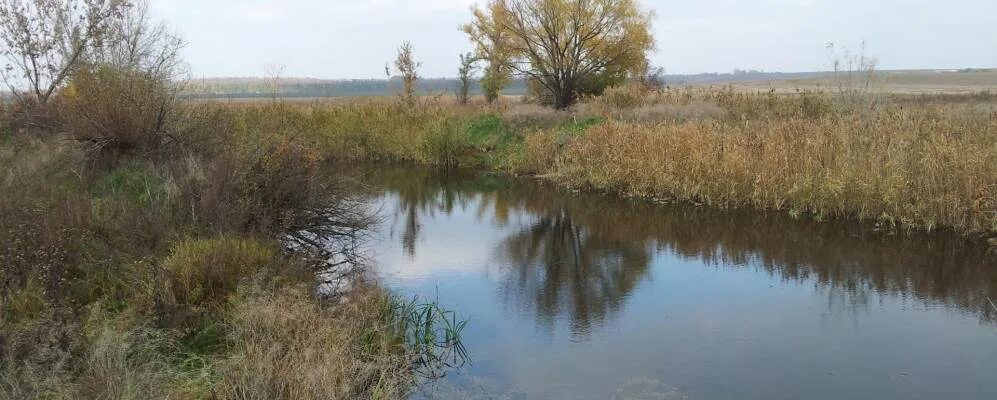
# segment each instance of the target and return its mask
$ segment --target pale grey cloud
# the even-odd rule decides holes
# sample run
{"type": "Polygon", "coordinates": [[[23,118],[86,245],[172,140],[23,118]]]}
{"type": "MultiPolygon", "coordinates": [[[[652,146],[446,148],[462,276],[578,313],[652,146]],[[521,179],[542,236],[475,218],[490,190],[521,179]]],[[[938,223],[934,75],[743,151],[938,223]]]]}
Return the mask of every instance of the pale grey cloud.
{"type": "MultiPolygon", "coordinates": [[[[818,70],[828,66],[824,45],[830,41],[855,49],[866,40],[869,54],[878,58],[883,68],[997,67],[997,1],[989,0],[754,0],[646,0],[642,3],[657,14],[654,30],[659,44],[652,61],[676,73],[726,72],[738,67],[780,71],[818,70]]],[[[266,65],[284,64],[287,75],[332,78],[380,77],[385,62],[392,59],[396,46],[406,39],[413,42],[425,76],[453,76],[458,53],[470,50],[470,45],[456,27],[470,18],[470,7],[476,0],[152,0],[155,14],[187,38],[190,44],[185,53],[196,76],[239,76],[262,75],[266,65]]]]}

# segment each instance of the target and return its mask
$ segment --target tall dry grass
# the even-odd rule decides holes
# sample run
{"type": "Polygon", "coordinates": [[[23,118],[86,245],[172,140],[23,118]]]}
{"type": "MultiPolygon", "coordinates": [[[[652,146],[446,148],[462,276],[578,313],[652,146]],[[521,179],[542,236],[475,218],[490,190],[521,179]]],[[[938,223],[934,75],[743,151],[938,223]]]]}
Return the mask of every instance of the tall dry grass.
{"type": "Polygon", "coordinates": [[[946,228],[966,233],[996,232],[995,201],[997,190],[997,107],[990,96],[955,96],[948,101],[938,96],[892,95],[878,92],[842,93],[801,90],[791,93],[741,91],[728,87],[658,89],[629,85],[608,89],[604,95],[584,100],[571,111],[556,111],[526,104],[503,103],[491,106],[461,106],[439,101],[427,101],[415,107],[402,107],[392,99],[272,105],[248,104],[222,106],[232,119],[249,127],[277,120],[289,122],[327,158],[375,161],[403,161],[543,175],[566,185],[644,196],[677,198],[722,207],[750,207],[782,210],[820,218],[866,218],[894,227],[926,229],[946,228]]]}
{"type": "MultiPolygon", "coordinates": [[[[364,291],[365,301],[342,306],[321,299],[319,271],[329,259],[351,263],[359,240],[373,218],[359,201],[360,193],[323,166],[322,140],[311,132],[288,109],[275,111],[224,110],[213,107],[186,108],[178,120],[168,119],[164,128],[154,126],[148,112],[129,113],[130,106],[107,97],[122,92],[140,97],[146,85],[89,85],[85,98],[98,101],[81,105],[80,92],[61,94],[54,107],[65,107],[52,117],[60,129],[48,132],[22,129],[0,132],[0,247],[0,399],[47,398],[245,398],[239,379],[249,377],[255,397],[283,394],[293,398],[397,398],[413,384],[412,350],[423,348],[392,327],[412,316],[385,312],[382,304],[407,305],[377,287],[364,291]],[[303,351],[286,357],[287,375],[265,375],[254,373],[273,366],[271,358],[249,358],[240,346],[247,343],[303,351]],[[336,391],[283,391],[304,382],[299,376],[325,365],[321,378],[338,382],[336,391]],[[292,307],[298,326],[275,326],[268,334],[249,334],[256,317],[272,318],[292,307]],[[338,355],[355,369],[332,368],[329,361],[311,362],[320,351],[338,355]],[[383,384],[369,384],[368,373],[384,377],[383,384]]],[[[434,321],[411,317],[411,325],[434,321]]],[[[103,80],[122,78],[110,72],[103,80]]],[[[3,114],[0,126],[9,126],[3,114]]]]}
{"type": "MultiPolygon", "coordinates": [[[[836,112],[826,115],[812,115],[803,107],[799,116],[788,116],[695,120],[683,122],[631,123],[614,122],[593,127],[560,149],[555,162],[540,162],[552,166],[541,171],[566,184],[641,196],[676,198],[722,207],[752,207],[783,210],[823,218],[853,217],[876,220],[890,225],[931,229],[945,227],[969,233],[997,231],[997,119],[961,107],[917,108],[895,106],[868,112],[836,112]]],[[[529,142],[544,145],[540,138],[529,142]]]]}
{"type": "Polygon", "coordinates": [[[348,302],[335,308],[320,307],[302,290],[281,292],[245,293],[243,299],[236,302],[228,317],[232,328],[230,332],[231,352],[215,366],[222,376],[215,389],[219,399],[302,399],[401,398],[409,390],[411,382],[403,344],[389,329],[389,323],[379,311],[387,307],[387,299],[375,292],[355,291],[348,302]]]}

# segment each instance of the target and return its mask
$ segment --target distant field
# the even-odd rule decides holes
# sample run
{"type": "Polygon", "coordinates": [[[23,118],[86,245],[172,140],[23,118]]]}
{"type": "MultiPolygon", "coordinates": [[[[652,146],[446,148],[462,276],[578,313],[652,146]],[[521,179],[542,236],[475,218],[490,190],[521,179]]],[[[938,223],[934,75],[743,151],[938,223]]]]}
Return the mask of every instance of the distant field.
{"type": "MultiPolygon", "coordinates": [[[[395,95],[401,86],[397,79],[328,80],[304,78],[282,78],[274,87],[274,82],[261,78],[218,78],[193,80],[188,86],[187,95],[192,98],[223,100],[237,102],[255,102],[273,97],[275,88],[277,97],[304,101],[342,97],[352,99],[395,95]]],[[[886,92],[913,94],[964,93],[986,91],[997,92],[997,69],[982,70],[925,70],[881,71],[876,73],[875,87],[886,92]]],[[[672,87],[732,86],[747,91],[766,91],[774,89],[780,92],[794,91],[798,89],[822,89],[837,86],[835,77],[831,73],[813,72],[777,73],[751,71],[725,74],[668,75],[664,77],[665,83],[672,87]]],[[[459,83],[453,78],[430,78],[420,80],[418,88],[421,95],[451,95],[459,83]]],[[[526,83],[521,79],[516,79],[503,91],[504,95],[517,97],[526,93],[526,83]]],[[[471,87],[471,94],[480,95],[480,88],[476,82],[471,87]]]]}
{"type": "MultiPolygon", "coordinates": [[[[968,93],[986,91],[997,92],[997,68],[988,70],[958,71],[889,71],[877,72],[872,82],[874,87],[887,92],[911,94],[968,93]]],[[[837,80],[831,73],[816,76],[801,78],[766,80],[760,80],[744,82],[728,82],[736,88],[755,91],[762,90],[793,91],[797,89],[811,89],[832,88],[837,86],[837,80]]],[[[722,85],[728,83],[720,82],[714,82],[709,85],[722,85]]]]}

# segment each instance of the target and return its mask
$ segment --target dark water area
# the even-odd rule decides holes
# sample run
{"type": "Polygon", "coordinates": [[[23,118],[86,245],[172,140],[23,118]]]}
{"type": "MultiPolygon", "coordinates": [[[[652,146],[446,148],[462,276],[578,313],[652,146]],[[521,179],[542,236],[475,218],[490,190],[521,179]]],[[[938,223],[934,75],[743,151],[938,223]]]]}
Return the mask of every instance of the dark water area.
{"type": "Polygon", "coordinates": [[[472,362],[423,388],[415,397],[505,399],[997,399],[997,312],[987,299],[997,298],[997,255],[984,244],[944,234],[901,234],[877,231],[873,225],[850,222],[816,222],[793,218],[783,213],[715,209],[568,192],[534,180],[466,173],[443,174],[409,166],[351,167],[351,172],[372,188],[383,220],[372,246],[376,277],[390,289],[406,297],[438,298],[440,303],[470,320],[463,339],[472,362]]]}

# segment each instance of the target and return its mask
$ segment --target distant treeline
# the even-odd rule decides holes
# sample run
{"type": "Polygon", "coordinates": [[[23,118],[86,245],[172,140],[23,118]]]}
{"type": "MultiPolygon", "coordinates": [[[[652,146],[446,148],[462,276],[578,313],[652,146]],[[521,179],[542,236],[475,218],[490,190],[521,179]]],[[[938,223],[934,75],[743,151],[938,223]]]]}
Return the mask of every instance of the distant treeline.
{"type": "MultiPolygon", "coordinates": [[[[386,79],[323,80],[313,79],[282,79],[275,85],[273,80],[258,78],[224,78],[197,80],[190,82],[187,92],[191,97],[208,98],[227,98],[268,97],[276,94],[281,97],[327,97],[350,96],[383,96],[398,93],[402,86],[399,78],[386,79]]],[[[459,80],[448,78],[427,78],[418,80],[417,86],[419,94],[425,95],[442,94],[452,94],[459,86],[459,80]]],[[[516,79],[504,90],[504,94],[521,95],[526,93],[526,80],[516,79]]],[[[480,82],[474,80],[471,87],[471,94],[481,94],[480,82]]]]}
{"type": "MultiPolygon", "coordinates": [[[[326,97],[349,96],[382,96],[397,93],[401,88],[401,80],[397,78],[387,79],[367,79],[335,80],[283,78],[276,82],[272,79],[256,78],[216,78],[190,81],[187,92],[190,97],[205,98],[231,98],[268,97],[276,94],[280,97],[326,97]]],[[[785,79],[811,77],[822,74],[818,72],[783,73],[737,70],[732,73],[709,73],[689,75],[664,75],[665,85],[687,85],[785,79]]],[[[419,93],[425,95],[429,94],[454,93],[459,86],[459,81],[454,78],[422,78],[417,83],[419,93]]],[[[502,92],[508,95],[524,95],[527,87],[525,79],[515,78],[502,92]]],[[[471,86],[471,94],[481,94],[480,84],[476,79],[471,86]]]]}
{"type": "MultiPolygon", "coordinates": [[[[402,84],[399,78],[385,79],[366,79],[332,80],[305,78],[281,78],[276,85],[272,79],[248,77],[244,78],[218,78],[196,79],[189,82],[185,91],[188,98],[248,98],[273,96],[275,86],[279,97],[329,97],[352,96],[380,96],[393,95],[399,91],[402,84]]],[[[768,72],[752,70],[735,70],[731,73],[705,73],[686,75],[670,74],[664,76],[665,85],[698,85],[721,84],[755,81],[774,81],[792,79],[811,78],[827,74],[829,72],[768,72]]],[[[423,78],[417,84],[419,93],[423,95],[442,94],[453,94],[460,83],[456,78],[423,78]]],[[[994,69],[968,68],[957,70],[914,70],[880,71],[884,73],[951,72],[965,73],[994,71],[994,69]]],[[[526,80],[516,77],[502,93],[509,95],[522,95],[526,93],[526,80]]],[[[479,81],[473,80],[470,94],[477,95],[482,94],[479,81]]],[[[0,90],[0,100],[8,99],[12,96],[8,91],[0,90]]]]}

